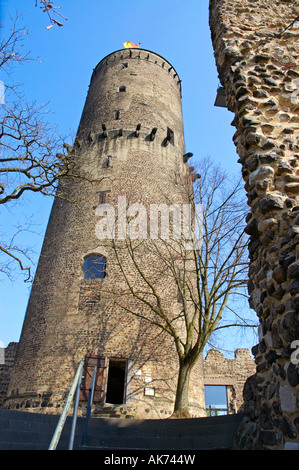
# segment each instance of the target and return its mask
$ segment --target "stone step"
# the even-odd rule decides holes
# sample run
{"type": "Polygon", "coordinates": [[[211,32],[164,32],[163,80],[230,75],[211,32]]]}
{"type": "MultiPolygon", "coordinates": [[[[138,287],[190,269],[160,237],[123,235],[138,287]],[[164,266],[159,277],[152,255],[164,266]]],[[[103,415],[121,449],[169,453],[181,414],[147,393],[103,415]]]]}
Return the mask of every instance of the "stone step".
{"type": "Polygon", "coordinates": [[[136,423],[130,423],[131,420],[127,421],[122,420],[117,422],[111,418],[110,424],[103,423],[101,426],[94,421],[91,421],[89,425],[89,434],[96,436],[114,436],[139,437],[142,429],[142,437],[167,437],[178,438],[191,436],[196,437],[202,436],[206,434],[212,434],[230,433],[231,429],[237,428],[240,423],[240,418],[229,420],[215,420],[215,424],[210,420],[206,422],[206,418],[198,418],[193,421],[185,423],[185,420],[166,420],[160,423],[152,423],[148,421],[136,423]]]}
{"type": "Polygon", "coordinates": [[[151,449],[160,450],[188,450],[192,449],[196,450],[201,449],[229,449],[233,447],[233,439],[231,435],[222,433],[220,434],[206,434],[199,437],[181,437],[177,438],[161,437],[131,437],[121,436],[103,437],[89,436],[86,443],[86,447],[102,449],[142,449],[147,450],[151,449]]]}

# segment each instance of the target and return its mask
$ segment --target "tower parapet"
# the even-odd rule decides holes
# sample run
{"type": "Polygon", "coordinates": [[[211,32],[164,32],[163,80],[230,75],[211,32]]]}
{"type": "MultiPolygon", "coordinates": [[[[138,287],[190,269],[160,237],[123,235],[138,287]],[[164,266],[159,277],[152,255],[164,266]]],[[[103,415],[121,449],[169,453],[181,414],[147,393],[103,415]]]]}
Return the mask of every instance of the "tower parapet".
{"type": "Polygon", "coordinates": [[[95,133],[101,133],[104,125],[107,130],[116,130],[125,129],[133,131],[140,125],[140,130],[149,134],[154,130],[156,137],[163,141],[167,137],[182,153],[184,148],[184,136],[181,106],[181,82],[173,66],[159,55],[143,49],[133,50],[119,50],[109,55],[100,62],[94,70],[92,75],[89,89],[78,132],[78,138],[86,138],[85,133],[91,131],[95,133]]]}

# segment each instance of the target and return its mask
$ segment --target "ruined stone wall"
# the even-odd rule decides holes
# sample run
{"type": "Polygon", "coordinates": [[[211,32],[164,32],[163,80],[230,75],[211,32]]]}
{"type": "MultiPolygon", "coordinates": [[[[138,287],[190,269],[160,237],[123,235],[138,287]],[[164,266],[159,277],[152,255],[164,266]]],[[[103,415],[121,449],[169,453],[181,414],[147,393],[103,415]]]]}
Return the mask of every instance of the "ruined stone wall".
{"type": "Polygon", "coordinates": [[[256,375],[249,381],[245,391],[245,409],[247,417],[240,432],[238,445],[242,448],[299,448],[299,384],[298,361],[294,360],[294,342],[299,340],[299,266],[298,257],[299,223],[299,144],[298,140],[299,118],[298,20],[299,8],[298,0],[210,0],[210,24],[215,55],[220,80],[225,89],[228,108],[235,115],[232,124],[236,129],[234,140],[238,152],[250,208],[246,230],[250,237],[249,253],[250,257],[249,283],[250,305],[256,312],[260,321],[260,342],[253,349],[256,365],[256,375]]]}
{"type": "Polygon", "coordinates": [[[7,347],[0,351],[0,407],[1,407],[5,399],[7,392],[11,375],[12,369],[15,359],[18,343],[14,342],[10,342],[7,347]]]}
{"type": "Polygon", "coordinates": [[[229,414],[243,411],[243,391],[246,380],[255,373],[255,364],[248,349],[236,349],[234,359],[225,358],[221,352],[215,349],[208,350],[208,352],[206,357],[203,362],[204,385],[225,385],[227,388],[229,414]]]}

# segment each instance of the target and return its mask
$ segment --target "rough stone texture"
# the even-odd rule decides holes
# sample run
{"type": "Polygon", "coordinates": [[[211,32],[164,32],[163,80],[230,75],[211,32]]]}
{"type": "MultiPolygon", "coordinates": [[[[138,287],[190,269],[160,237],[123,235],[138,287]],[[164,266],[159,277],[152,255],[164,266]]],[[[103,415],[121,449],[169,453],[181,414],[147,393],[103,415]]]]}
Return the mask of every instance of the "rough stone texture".
{"type": "Polygon", "coordinates": [[[7,392],[11,375],[12,369],[15,359],[17,347],[18,343],[14,342],[10,342],[6,348],[3,348],[3,351],[1,351],[0,372],[0,407],[1,407],[5,399],[7,392]]]}
{"type": "Polygon", "coordinates": [[[242,169],[250,210],[247,220],[247,232],[251,238],[249,249],[251,263],[249,274],[250,305],[256,312],[260,321],[260,343],[253,348],[256,364],[256,376],[248,381],[244,393],[246,418],[240,431],[238,445],[242,448],[276,449],[291,448],[298,440],[298,384],[296,376],[298,365],[291,362],[292,342],[299,339],[298,294],[298,267],[299,153],[298,131],[299,127],[298,108],[299,73],[298,66],[298,0],[210,0],[210,24],[215,55],[220,80],[225,90],[228,109],[235,114],[232,124],[236,127],[234,139],[242,169]]]}
{"type": "MultiPolygon", "coordinates": [[[[113,291],[121,292],[126,286],[110,240],[97,238],[95,229],[100,220],[97,210],[102,192],[108,190],[106,202],[117,208],[119,196],[127,196],[127,204],[142,202],[148,209],[149,204],[186,202],[186,189],[177,184],[180,177],[190,179],[190,166],[182,160],[185,152],[181,102],[180,80],[171,64],[157,54],[143,50],[121,50],[111,54],[101,61],[94,70],[73,151],[90,180],[69,181],[60,187],[67,199],[55,198],[27,310],[5,407],[52,413],[60,413],[79,362],[87,355],[104,356],[107,366],[110,358],[117,358],[127,362],[126,401],[120,408],[106,403],[97,405],[96,413],[113,416],[116,409],[122,415],[146,418],[166,418],[172,413],[177,379],[178,360],[173,341],[158,328],[131,314],[116,303],[113,291]],[[105,279],[84,279],[82,273],[83,259],[90,254],[99,254],[107,258],[106,275],[105,279]],[[155,389],[155,397],[145,395],[147,386],[155,389]],[[174,133],[174,140],[166,141],[169,127],[174,133]],[[154,139],[150,136],[154,127],[157,131],[154,139]]],[[[190,391],[191,413],[195,416],[205,415],[202,365],[200,360],[192,372],[190,391]]],[[[178,317],[179,307],[176,284],[163,272],[154,285],[172,315],[178,317]]],[[[145,288],[122,247],[122,241],[117,239],[122,264],[141,291],[145,288]]],[[[140,248],[145,275],[158,268],[150,254],[140,248]]],[[[136,309],[137,299],[128,296],[117,299],[120,305],[123,301],[127,309],[136,309]]],[[[140,302],[140,313],[146,307],[140,302]]],[[[84,402],[79,411],[84,414],[84,402]]]]}
{"type": "Polygon", "coordinates": [[[225,358],[223,354],[219,351],[214,349],[209,350],[203,363],[204,381],[204,385],[225,385],[227,388],[229,413],[242,412],[243,410],[243,390],[246,380],[255,373],[255,364],[253,359],[250,354],[249,350],[245,349],[236,349],[234,359],[225,358]]]}

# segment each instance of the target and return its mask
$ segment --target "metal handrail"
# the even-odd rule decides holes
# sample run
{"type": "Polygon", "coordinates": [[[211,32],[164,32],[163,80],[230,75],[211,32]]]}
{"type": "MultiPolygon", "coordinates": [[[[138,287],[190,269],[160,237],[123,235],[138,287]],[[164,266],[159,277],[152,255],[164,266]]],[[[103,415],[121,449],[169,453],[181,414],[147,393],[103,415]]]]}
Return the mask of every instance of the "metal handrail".
{"type": "Polygon", "coordinates": [[[84,361],[80,361],[80,362],[67,398],[62,412],[58,422],[50,444],[48,450],[55,450],[57,446],[65,423],[69,409],[75,393],[76,391],[76,397],[74,407],[73,420],[71,433],[69,446],[69,450],[71,450],[73,445],[74,435],[76,423],[79,398],[80,388],[81,384],[83,367],[84,361]]]}
{"type": "Polygon", "coordinates": [[[219,408],[215,406],[213,408],[212,405],[208,405],[210,406],[206,408],[207,413],[208,411],[208,416],[217,416],[217,412],[221,412],[223,411],[227,412],[224,414],[229,414],[229,410],[226,406],[226,408],[219,408]],[[215,415],[211,413],[215,412],[215,415]]]}
{"type": "Polygon", "coordinates": [[[93,399],[95,385],[95,381],[97,368],[95,365],[93,372],[92,378],[89,387],[89,391],[87,408],[85,422],[84,432],[82,445],[85,445],[86,443],[87,434],[88,426],[88,422],[91,412],[91,410],[93,399]]]}
{"type": "Polygon", "coordinates": [[[73,415],[71,431],[70,437],[68,450],[72,450],[74,441],[75,433],[77,418],[78,408],[80,395],[81,383],[82,379],[82,375],[81,373],[81,378],[78,382],[76,390],[75,400],[74,404],[73,415]]]}

